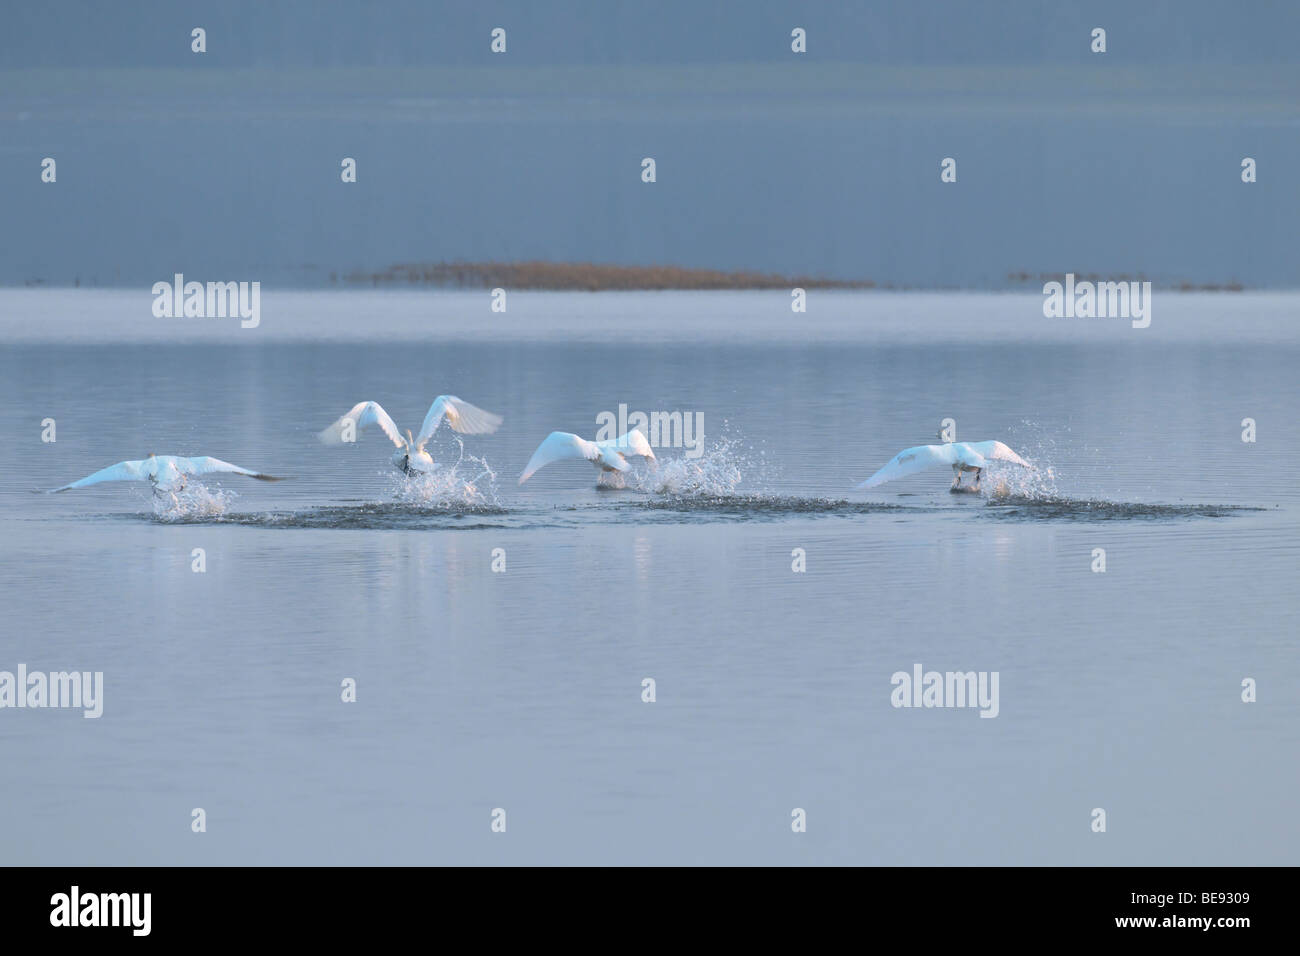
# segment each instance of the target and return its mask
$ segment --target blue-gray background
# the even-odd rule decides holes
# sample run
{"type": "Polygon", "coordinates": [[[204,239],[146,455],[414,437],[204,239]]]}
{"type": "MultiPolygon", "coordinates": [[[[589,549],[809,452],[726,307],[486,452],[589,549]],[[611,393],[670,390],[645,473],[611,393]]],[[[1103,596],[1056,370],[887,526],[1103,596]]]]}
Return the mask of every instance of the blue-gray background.
{"type": "MultiPolygon", "coordinates": [[[[0,285],[77,284],[81,289],[0,288],[0,669],[103,670],[105,714],[0,710],[0,861],[32,863],[1295,863],[1300,689],[1293,592],[1299,541],[1296,293],[1157,294],[1147,330],[1121,319],[1047,320],[1039,293],[820,293],[795,315],[786,292],[510,294],[508,313],[491,313],[487,292],[328,290],[329,275],[429,260],[538,258],[809,272],[917,286],[1004,287],[1009,272],[1143,272],[1160,281],[1295,287],[1296,7],[1287,4],[668,4],[6,4],[0,40],[0,285]],[[711,447],[698,483],[678,450],[660,449],[675,484],[599,492],[585,462],[556,463],[520,489],[514,478],[551,428],[585,432],[617,406],[703,412],[711,447]],[[376,399],[409,428],[442,391],[505,415],[501,431],[465,443],[498,477],[471,463],[427,500],[393,477],[382,438],[326,449],[312,435],[360,399],[376,399]],[[1055,476],[1012,501],[948,495],[948,474],[926,473],[862,494],[852,486],[947,417],[963,439],[1004,439],[1055,476]],[[144,489],[110,484],[63,495],[31,494],[147,452],[213,455],[292,478],[271,486],[230,478],[220,514],[163,521],[144,489]],[[263,280],[262,324],[153,317],[148,285],[180,270],[192,279],[263,280]],[[1001,714],[891,708],[889,675],[919,662],[927,668],[1001,672],[1001,714]],[[488,54],[489,29],[509,29],[509,54],[488,54]],[[809,54],[788,53],[791,26],[809,29],[809,54]],[[1087,53],[1091,27],[1108,29],[1110,53],[1087,53]],[[358,158],[360,182],[339,183],[340,157],[358,158]],[[941,157],[959,159],[958,184],[938,182],[941,157]],[[208,54],[188,53],[193,25],[208,28],[208,54]],[[1239,182],[1244,155],[1260,160],[1260,183],[1239,182]],[[639,182],[644,155],[659,159],[659,183],[639,182]],[[57,185],[38,181],[45,155],[59,159],[57,185]],[[342,677],[358,678],[358,703],[339,702],[342,677]],[[208,833],[190,833],[190,808],[208,810],[208,833]],[[510,812],[506,836],[488,830],[496,806],[510,812]],[[1106,835],[1088,829],[1094,806],[1110,813],[1106,835]],[[791,808],[808,810],[808,833],[790,832],[791,808]],[[1245,677],[1259,680],[1258,704],[1239,700],[1245,677]],[[645,676],[659,680],[656,704],[639,700],[645,676]],[[44,418],[57,420],[58,442],[40,442],[44,418]],[[1241,441],[1243,418],[1258,421],[1258,442],[1241,441]],[[807,573],[791,572],[792,549],[807,551],[807,573]]],[[[440,463],[459,454],[445,430],[433,447],[440,463]]]]}
{"type": "Polygon", "coordinates": [[[1300,270],[1291,246],[1300,205],[1290,168],[1300,150],[1300,71],[1294,56],[1300,9],[1294,2],[892,3],[664,2],[644,3],[55,3],[7,5],[0,31],[0,215],[14,227],[0,233],[0,284],[146,285],[172,274],[305,286],[410,261],[544,259],[760,270],[861,279],[902,286],[999,288],[1019,273],[1142,273],[1158,282],[1295,287],[1300,270]],[[808,30],[808,53],[792,54],[789,33],[796,24],[808,30]],[[940,159],[958,159],[958,184],[939,182],[940,159]],[[490,30],[508,29],[508,53],[489,53],[490,30]],[[58,160],[58,184],[40,183],[40,160],[58,160]],[[358,183],[340,183],[340,159],[358,160],[358,183]],[[207,54],[190,53],[191,27],[207,29],[207,54]],[[1094,26],[1108,30],[1108,52],[1088,52],[1094,26]],[[1259,161],[1258,183],[1239,181],[1244,156],[1259,161]],[[640,182],[640,161],[657,159],[658,183],[640,182]]]}

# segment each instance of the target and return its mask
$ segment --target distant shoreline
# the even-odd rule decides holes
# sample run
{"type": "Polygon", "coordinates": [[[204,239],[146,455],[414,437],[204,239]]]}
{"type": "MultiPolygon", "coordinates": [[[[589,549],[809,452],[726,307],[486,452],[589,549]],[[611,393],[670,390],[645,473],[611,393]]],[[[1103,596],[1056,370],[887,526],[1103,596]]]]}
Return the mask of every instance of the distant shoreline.
{"type": "MultiPolygon", "coordinates": [[[[261,280],[267,289],[414,289],[447,290],[502,289],[518,291],[704,291],[827,290],[926,293],[1042,293],[1045,282],[1061,281],[1068,271],[1080,282],[1151,282],[1151,287],[1162,291],[1230,293],[1295,291],[1291,287],[1247,286],[1238,281],[1200,282],[1168,277],[1152,278],[1143,273],[1104,273],[1072,269],[1054,273],[1020,271],[1007,273],[997,283],[943,286],[796,274],[790,275],[752,270],[724,270],[662,265],[651,266],[533,260],[513,262],[469,262],[401,263],[379,271],[327,272],[317,266],[299,267],[315,275],[310,282],[261,280]]],[[[116,281],[104,284],[93,278],[86,282],[80,277],[61,282],[35,276],[14,284],[0,283],[0,288],[47,288],[134,289],[139,283],[116,281]]]]}
{"type": "MultiPolygon", "coordinates": [[[[638,266],[576,262],[523,261],[519,262],[456,262],[398,264],[381,271],[359,270],[344,274],[330,273],[330,285],[381,287],[495,288],[550,291],[631,291],[821,289],[910,291],[974,291],[969,289],[920,287],[882,283],[869,279],[844,279],[815,276],[692,268],[668,265],[638,266]]],[[[1185,280],[1148,280],[1145,275],[1075,272],[1077,279],[1098,282],[1152,281],[1153,288],[1182,291],[1235,292],[1246,291],[1240,282],[1198,283],[1185,280]]],[[[1018,272],[1005,275],[1005,285],[991,291],[1040,291],[1041,284],[1060,279],[1063,273],[1038,273],[1018,272]]]]}
{"type": "Polygon", "coordinates": [[[357,271],[341,276],[331,273],[331,284],[376,286],[415,285],[461,288],[495,288],[541,290],[602,291],[789,289],[869,289],[878,287],[873,281],[804,276],[789,276],[749,271],[730,271],[669,266],[635,266],[591,263],[563,263],[540,261],[517,262],[446,262],[423,264],[398,264],[380,272],[357,271]]]}

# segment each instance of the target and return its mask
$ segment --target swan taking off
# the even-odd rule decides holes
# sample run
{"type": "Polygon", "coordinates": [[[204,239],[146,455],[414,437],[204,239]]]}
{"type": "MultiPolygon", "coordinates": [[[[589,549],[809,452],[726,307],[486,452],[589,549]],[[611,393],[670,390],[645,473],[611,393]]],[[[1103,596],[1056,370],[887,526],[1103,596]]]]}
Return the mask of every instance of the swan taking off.
{"type": "Polygon", "coordinates": [[[530,459],[518,482],[521,485],[545,464],[564,459],[584,459],[590,462],[602,473],[628,471],[631,467],[626,460],[628,456],[639,456],[655,461],[655,454],[644,434],[639,429],[633,429],[619,438],[593,442],[570,433],[556,431],[551,433],[538,447],[530,459]]]}
{"type": "Polygon", "coordinates": [[[860,489],[869,488],[915,473],[936,465],[950,465],[954,473],[953,489],[961,488],[962,472],[975,472],[975,478],[971,490],[978,490],[980,475],[989,460],[1006,461],[1026,467],[1033,467],[1001,441],[992,440],[971,443],[963,442],[917,446],[903,450],[870,478],[856,486],[860,489]]]}
{"type": "Polygon", "coordinates": [[[168,455],[160,456],[150,454],[145,460],[124,461],[96,472],[86,477],[59,488],[52,489],[50,494],[110,481],[148,480],[157,496],[170,496],[175,503],[177,493],[185,488],[187,478],[192,475],[215,473],[233,473],[264,481],[278,481],[283,479],[255,472],[212,457],[188,458],[168,455]]]}
{"type": "Polygon", "coordinates": [[[441,395],[436,398],[429,409],[418,436],[412,437],[409,428],[404,439],[393,420],[378,403],[371,401],[359,403],[330,426],[317,434],[321,442],[330,445],[355,442],[356,431],[368,425],[376,424],[399,450],[389,459],[394,466],[408,475],[431,472],[434,468],[433,459],[423,448],[445,418],[455,432],[469,434],[493,433],[503,421],[502,417],[477,407],[454,396],[441,395]]]}

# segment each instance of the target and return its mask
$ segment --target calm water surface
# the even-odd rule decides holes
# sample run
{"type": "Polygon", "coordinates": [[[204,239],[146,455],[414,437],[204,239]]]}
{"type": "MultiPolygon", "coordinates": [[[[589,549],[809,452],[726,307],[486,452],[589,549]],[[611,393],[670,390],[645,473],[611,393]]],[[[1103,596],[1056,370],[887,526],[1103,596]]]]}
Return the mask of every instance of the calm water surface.
{"type": "Polygon", "coordinates": [[[154,320],[145,292],[37,291],[0,292],[0,602],[0,669],[104,671],[104,717],[57,710],[0,710],[0,859],[18,863],[492,863],[1295,864],[1300,846],[1296,627],[1299,295],[1157,295],[1151,328],[1133,331],[1124,320],[1044,320],[1039,295],[813,294],[807,316],[791,315],[785,293],[512,294],[507,315],[489,313],[487,293],[265,293],[259,329],[228,320],[154,320]],[[595,436],[597,412],[628,409],[703,412],[706,452],[697,460],[669,447],[621,488],[600,488],[585,462],[553,464],[520,489],[515,480],[538,442],[553,428],[595,436]],[[506,416],[496,435],[435,438],[439,475],[414,487],[393,475],[384,438],[368,431],[355,446],[323,448],[312,434],[365,398],[414,430],[438,393],[452,393],[506,416]],[[940,470],[859,493],[852,486],[953,417],[960,440],[1002,439],[1039,466],[996,496],[952,496],[940,470]],[[293,480],[268,485],[230,476],[160,510],[145,488],[111,484],[55,496],[32,494],[148,452],[215,456],[293,480]],[[927,669],[1000,672],[1000,714],[892,708],[890,676],[918,662],[927,669]],[[508,810],[507,835],[489,832],[492,808],[508,810]],[[808,833],[790,833],[793,807],[807,809],[808,833]],[[1089,831],[1092,808],[1107,809],[1108,833],[1089,831]],[[190,832],[191,808],[207,810],[208,833],[190,832]],[[344,677],[357,679],[358,703],[339,702],[344,677]],[[57,443],[41,443],[41,419],[57,420],[57,443]],[[1258,703],[1240,702],[1245,677],[1258,681],[1258,703]],[[1242,443],[1242,419],[1256,419],[1258,442],[1242,443]],[[657,681],[657,702],[640,701],[644,677],[657,681]],[[207,572],[191,573],[192,549],[205,549],[207,572]],[[1094,548],[1106,549],[1107,573],[1091,572],[1094,548]],[[791,572],[793,549],[805,549],[807,573],[791,572]]]}

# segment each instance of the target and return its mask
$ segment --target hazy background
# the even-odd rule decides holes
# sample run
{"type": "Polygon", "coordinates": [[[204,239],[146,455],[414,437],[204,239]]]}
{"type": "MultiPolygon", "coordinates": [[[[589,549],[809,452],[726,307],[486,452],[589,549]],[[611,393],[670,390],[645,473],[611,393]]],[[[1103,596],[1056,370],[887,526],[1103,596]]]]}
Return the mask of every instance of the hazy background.
{"type": "Polygon", "coordinates": [[[1300,154],[1299,6],[1293,3],[797,3],[671,1],[650,3],[10,3],[0,17],[0,213],[0,282],[145,286],[174,274],[306,286],[407,261],[544,259],[764,270],[930,287],[1003,288],[1013,272],[1143,273],[1159,282],[1295,287],[1300,271],[1292,246],[1300,201],[1289,167],[1300,154]],[[508,30],[508,53],[491,55],[488,34],[497,25],[508,30]],[[1108,29],[1108,53],[1089,53],[1091,28],[1108,29]],[[1259,182],[1240,183],[1241,157],[1258,160],[1259,182]],[[940,183],[939,161],[957,158],[958,183],[940,183]],[[358,160],[358,183],[340,183],[342,157],[358,160]],[[207,54],[190,53],[192,27],[207,28],[207,54]],[[808,53],[790,52],[792,27],[808,30],[808,53]],[[42,157],[57,159],[58,183],[39,181],[42,157]],[[640,160],[657,160],[658,183],[640,182],[640,160]]]}
{"type": "MultiPolygon", "coordinates": [[[[90,721],[73,711],[0,711],[0,863],[1294,864],[1300,844],[1295,569],[1300,558],[1297,199],[1300,10],[1294,3],[8,3],[0,10],[0,669],[103,670],[105,715],[90,721]],[[758,270],[981,292],[810,292],[808,313],[791,314],[787,291],[533,294],[512,289],[506,314],[482,291],[329,289],[350,272],[445,259],[592,261],[758,270]],[[521,488],[515,479],[552,428],[593,434],[597,413],[628,409],[702,412],[709,452],[697,463],[660,448],[662,463],[623,490],[598,490],[585,462],[555,463],[521,488]],[[357,401],[380,400],[401,426],[414,427],[439,392],[459,395],[505,417],[498,433],[466,439],[467,459],[436,473],[432,487],[398,480],[379,437],[325,449],[313,435],[357,401]],[[1010,499],[951,494],[941,469],[867,492],[852,487],[952,416],[961,440],[1003,439],[1041,467],[1010,499]],[[145,486],[36,495],[124,458],[203,453],[291,478],[276,485],[231,478],[188,491],[217,507],[159,512],[145,486]],[[1267,286],[1244,294],[1157,292],[1148,329],[1122,319],[1044,319],[1038,272],[1142,273],[1159,282],[1267,286]],[[190,279],[265,282],[260,327],[151,314],[150,284],[182,271],[190,279]],[[999,671],[1001,715],[893,708],[890,676],[919,662],[927,669],[999,671]],[[489,54],[489,30],[508,29],[509,53],[489,54]],[[1089,31],[1107,28],[1109,53],[1089,54],[1089,31]],[[809,53],[789,52],[791,27],[808,29],[809,53]],[[358,160],[359,183],[339,182],[340,158],[358,160]],[[1259,183],[1240,183],[1240,158],[1259,161],[1259,183]],[[509,810],[508,836],[492,835],[489,812],[509,810]],[[190,28],[206,27],[208,53],[190,53],[190,28]],[[58,159],[58,183],[40,183],[40,159],[58,159]],[[938,180],[942,157],[958,159],[958,183],[938,180]],[[190,809],[208,810],[208,833],[190,832],[190,809]],[[658,183],[640,182],[643,156],[658,160],[658,183]],[[1259,680],[1259,702],[1240,701],[1242,678],[1259,680]],[[340,679],[358,681],[356,704],[339,701],[340,679]],[[658,680],[658,702],[640,702],[641,679],[658,680]],[[1109,812],[1107,834],[1089,830],[1091,809],[1109,812]],[[790,832],[790,809],[806,808],[806,834],[790,832]],[[1258,442],[1241,441],[1241,420],[1258,421],[1258,442]],[[1093,548],[1107,549],[1106,573],[1091,572],[1093,548]],[[56,419],[58,442],[41,442],[42,420],[56,419]],[[193,548],[206,549],[207,571],[190,571],[193,548]]],[[[431,447],[442,465],[458,461],[459,445],[444,428],[431,447]]]]}

